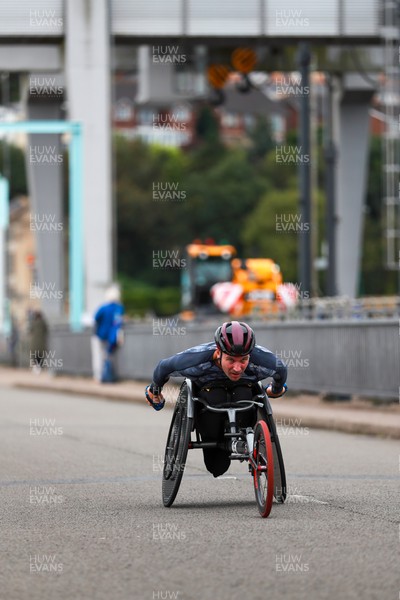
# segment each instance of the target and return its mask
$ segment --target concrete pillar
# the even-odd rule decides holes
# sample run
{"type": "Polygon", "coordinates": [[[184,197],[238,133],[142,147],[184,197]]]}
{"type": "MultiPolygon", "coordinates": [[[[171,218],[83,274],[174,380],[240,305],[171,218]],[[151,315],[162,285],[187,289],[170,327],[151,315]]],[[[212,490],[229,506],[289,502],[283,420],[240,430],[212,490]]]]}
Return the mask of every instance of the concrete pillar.
{"type": "Polygon", "coordinates": [[[334,127],[335,145],[338,151],[336,177],[336,188],[337,192],[336,211],[337,220],[336,235],[337,279],[337,294],[352,297],[357,297],[362,255],[363,215],[366,192],[368,151],[369,147],[369,113],[370,103],[374,90],[360,76],[349,74],[344,76],[340,84],[336,81],[334,97],[334,127]]]}
{"type": "MultiPolygon", "coordinates": [[[[31,299],[38,298],[47,319],[51,322],[61,321],[64,315],[65,287],[65,275],[64,246],[65,224],[63,205],[64,154],[61,145],[60,134],[29,134],[28,139],[27,154],[26,159],[31,213],[30,226],[35,236],[36,248],[35,279],[32,283],[38,285],[30,290],[31,299]]],[[[60,120],[62,116],[63,89],[61,77],[30,73],[30,86],[26,105],[28,120],[60,120]]]]}
{"type": "Polygon", "coordinates": [[[67,93],[68,119],[82,123],[83,131],[83,165],[84,179],[83,188],[84,206],[83,210],[84,218],[85,292],[86,292],[85,305],[86,312],[92,313],[97,306],[104,301],[104,292],[113,279],[112,256],[113,242],[112,238],[113,224],[112,214],[111,123],[110,35],[109,0],[66,0],[66,43],[65,66],[67,93]]]}
{"type": "Polygon", "coordinates": [[[10,319],[9,300],[7,296],[8,287],[7,282],[7,231],[9,227],[9,183],[7,179],[0,174],[0,334],[8,335],[10,332],[11,324],[10,319]]]}

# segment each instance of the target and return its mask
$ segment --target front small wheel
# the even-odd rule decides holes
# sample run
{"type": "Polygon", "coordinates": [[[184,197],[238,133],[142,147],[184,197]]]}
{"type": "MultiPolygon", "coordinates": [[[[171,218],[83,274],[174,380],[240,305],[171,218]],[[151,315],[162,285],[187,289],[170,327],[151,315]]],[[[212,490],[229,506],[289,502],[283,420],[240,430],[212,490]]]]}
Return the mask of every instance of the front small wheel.
{"type": "Polygon", "coordinates": [[[255,428],[254,435],[254,445],[253,456],[255,464],[255,468],[253,468],[253,478],[256,501],[260,513],[263,518],[267,518],[270,513],[272,506],[274,491],[274,475],[273,452],[269,429],[264,421],[258,421],[255,428]]]}

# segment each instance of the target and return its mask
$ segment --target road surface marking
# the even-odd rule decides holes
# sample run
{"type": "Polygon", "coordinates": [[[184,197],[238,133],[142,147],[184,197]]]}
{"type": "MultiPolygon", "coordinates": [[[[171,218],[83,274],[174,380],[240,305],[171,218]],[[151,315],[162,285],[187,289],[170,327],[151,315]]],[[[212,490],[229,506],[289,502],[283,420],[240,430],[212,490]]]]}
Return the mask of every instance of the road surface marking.
{"type": "Polygon", "coordinates": [[[291,498],[298,500],[308,502],[313,502],[315,503],[327,505],[329,503],[327,502],[316,499],[312,497],[302,495],[292,494],[288,494],[287,499],[288,502],[291,498]]]}

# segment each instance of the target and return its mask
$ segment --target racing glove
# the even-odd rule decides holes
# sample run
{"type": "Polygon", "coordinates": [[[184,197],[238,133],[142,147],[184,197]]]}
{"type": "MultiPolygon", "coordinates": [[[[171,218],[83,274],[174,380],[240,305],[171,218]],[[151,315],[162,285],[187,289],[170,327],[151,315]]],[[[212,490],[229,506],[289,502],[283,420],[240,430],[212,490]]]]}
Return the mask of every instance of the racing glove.
{"type": "Polygon", "coordinates": [[[161,410],[165,404],[165,400],[161,393],[161,388],[160,388],[154,384],[152,384],[145,387],[145,396],[148,403],[157,411],[161,410]]]}
{"type": "Polygon", "coordinates": [[[280,391],[276,392],[274,390],[274,385],[270,384],[265,390],[269,398],[277,398],[281,397],[285,394],[287,390],[287,386],[286,383],[285,383],[280,391]]]}

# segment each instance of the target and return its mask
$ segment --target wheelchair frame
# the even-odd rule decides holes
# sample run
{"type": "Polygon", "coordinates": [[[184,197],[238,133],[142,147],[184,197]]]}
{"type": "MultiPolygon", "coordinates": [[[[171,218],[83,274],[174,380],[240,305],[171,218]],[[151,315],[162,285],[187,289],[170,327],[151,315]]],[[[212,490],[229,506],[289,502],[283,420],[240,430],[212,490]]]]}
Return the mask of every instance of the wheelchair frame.
{"type": "MultiPolygon", "coordinates": [[[[286,478],[283,457],[270,402],[260,382],[258,384],[260,391],[252,400],[238,401],[228,407],[209,406],[203,399],[194,397],[192,380],[187,378],[182,384],[179,392],[172,419],[167,439],[164,462],[162,492],[164,505],[168,507],[172,505],[178,492],[186,463],[188,449],[215,447],[221,447],[221,442],[201,442],[195,426],[195,401],[201,402],[208,410],[227,413],[230,427],[230,431],[225,433],[226,438],[238,439],[243,438],[243,434],[238,430],[236,420],[236,412],[248,410],[252,405],[257,406],[257,425],[260,421],[266,423],[269,432],[264,431],[263,435],[271,440],[271,454],[268,462],[273,464],[273,495],[278,503],[284,503],[286,496],[286,478]],[[191,440],[192,431],[196,432],[196,441],[191,440]],[[248,406],[239,407],[241,403],[248,406]]],[[[237,454],[230,449],[230,458],[234,460],[248,460],[254,473],[254,462],[250,455],[237,454]]],[[[226,448],[226,441],[222,447],[226,448]]]]}

